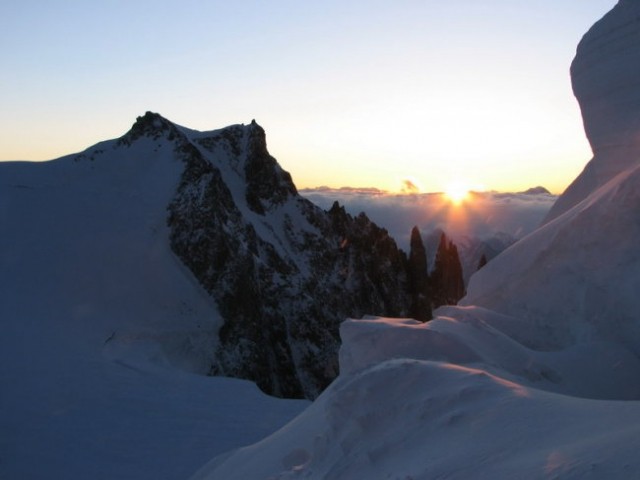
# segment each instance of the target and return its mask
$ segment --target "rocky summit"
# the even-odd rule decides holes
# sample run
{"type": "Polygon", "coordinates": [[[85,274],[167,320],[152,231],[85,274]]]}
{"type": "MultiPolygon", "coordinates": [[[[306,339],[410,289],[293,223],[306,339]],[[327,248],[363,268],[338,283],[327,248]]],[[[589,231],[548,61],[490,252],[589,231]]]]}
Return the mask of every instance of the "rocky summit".
{"type": "Polygon", "coordinates": [[[265,392],[282,397],[316,397],[338,374],[339,325],[345,318],[370,314],[403,316],[407,314],[409,301],[406,276],[406,257],[386,231],[374,224],[363,214],[354,218],[336,203],[327,213],[299,195],[291,178],[268,152],[264,130],[254,120],[248,125],[236,125],[210,132],[197,132],[179,127],[157,114],[147,112],[119,142],[121,148],[129,148],[142,139],[164,140],[172,143],[184,166],[175,194],[167,208],[171,248],[216,302],[223,320],[210,374],[251,379],[265,392]]]}

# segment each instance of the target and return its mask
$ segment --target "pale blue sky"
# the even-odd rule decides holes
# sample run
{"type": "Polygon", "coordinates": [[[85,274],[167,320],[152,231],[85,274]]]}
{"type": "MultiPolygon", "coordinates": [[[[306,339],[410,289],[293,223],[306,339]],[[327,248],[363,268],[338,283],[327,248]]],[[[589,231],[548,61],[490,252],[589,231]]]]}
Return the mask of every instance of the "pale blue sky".
{"type": "Polygon", "coordinates": [[[407,177],[426,191],[443,189],[446,183],[462,178],[474,186],[508,191],[540,183],[555,191],[562,190],[590,159],[577,105],[571,94],[568,68],[581,35],[617,2],[613,0],[326,1],[322,2],[282,1],[101,1],[25,0],[0,3],[0,159],[43,160],[84,149],[95,142],[122,135],[145,110],[156,111],[173,121],[202,131],[255,119],[266,129],[270,151],[291,174],[299,187],[329,186],[373,186],[395,191],[407,177]]]}

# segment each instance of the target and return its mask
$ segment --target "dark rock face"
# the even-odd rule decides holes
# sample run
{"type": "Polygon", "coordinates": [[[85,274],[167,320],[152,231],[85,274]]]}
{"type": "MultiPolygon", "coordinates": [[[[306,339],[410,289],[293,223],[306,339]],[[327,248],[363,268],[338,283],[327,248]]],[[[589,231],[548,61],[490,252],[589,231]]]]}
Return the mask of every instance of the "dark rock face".
{"type": "Polygon", "coordinates": [[[432,319],[431,302],[431,297],[429,285],[429,277],[426,252],[420,231],[417,227],[413,227],[410,240],[410,253],[408,261],[408,273],[410,300],[410,316],[421,321],[426,321],[432,319]]]}
{"type": "Polygon", "coordinates": [[[441,236],[440,243],[436,255],[434,268],[431,278],[433,307],[436,308],[443,305],[456,305],[459,300],[465,295],[465,289],[461,265],[457,247],[444,233],[441,236]]]}
{"type": "Polygon", "coordinates": [[[257,213],[264,214],[270,206],[281,205],[291,196],[297,195],[297,191],[289,174],[280,168],[276,160],[267,152],[265,131],[253,121],[250,127],[250,134],[248,139],[245,168],[245,176],[247,184],[246,193],[246,200],[252,210],[257,213]]]}
{"type": "Polygon", "coordinates": [[[138,117],[136,121],[128,133],[119,139],[118,145],[130,145],[139,138],[144,137],[155,139],[164,137],[170,140],[174,140],[180,135],[175,125],[157,113],[151,112],[146,112],[144,116],[138,117]]]}
{"type": "Polygon", "coordinates": [[[121,140],[122,145],[130,145],[142,137],[171,141],[184,168],[176,193],[168,207],[168,221],[171,248],[216,302],[224,321],[210,374],[252,379],[263,391],[277,396],[293,398],[315,398],[338,374],[339,325],[346,318],[367,315],[407,316],[408,312],[407,259],[386,231],[376,226],[363,213],[354,218],[338,205],[326,212],[299,196],[289,174],[283,171],[267,150],[264,130],[253,122],[247,126],[238,125],[211,132],[195,132],[177,127],[156,114],[146,113],[121,140]]]}

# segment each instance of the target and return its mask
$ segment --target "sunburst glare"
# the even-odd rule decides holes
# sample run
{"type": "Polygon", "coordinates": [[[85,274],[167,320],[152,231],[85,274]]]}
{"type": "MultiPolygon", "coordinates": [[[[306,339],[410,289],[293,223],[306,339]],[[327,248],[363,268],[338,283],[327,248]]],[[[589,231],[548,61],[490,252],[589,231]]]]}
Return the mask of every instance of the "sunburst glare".
{"type": "Polygon", "coordinates": [[[444,195],[449,201],[455,205],[459,205],[469,198],[470,191],[470,187],[468,183],[461,181],[455,181],[448,184],[444,191],[444,195]]]}

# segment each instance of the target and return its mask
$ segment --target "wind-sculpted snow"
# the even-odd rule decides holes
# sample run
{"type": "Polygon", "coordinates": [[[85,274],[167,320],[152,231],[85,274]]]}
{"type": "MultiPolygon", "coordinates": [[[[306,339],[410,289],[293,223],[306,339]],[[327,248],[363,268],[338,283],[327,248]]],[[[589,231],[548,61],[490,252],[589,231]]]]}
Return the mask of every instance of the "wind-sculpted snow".
{"type": "Polygon", "coordinates": [[[640,356],[640,322],[637,314],[640,304],[637,289],[640,284],[640,223],[638,215],[640,208],[640,166],[621,173],[572,209],[519,242],[501,255],[472,277],[467,295],[460,303],[468,305],[478,305],[526,320],[547,334],[530,342],[543,342],[538,348],[561,348],[581,342],[600,339],[619,342],[640,356]]]}
{"type": "Polygon", "coordinates": [[[617,342],[640,356],[640,322],[636,313],[640,306],[637,289],[640,284],[640,223],[638,213],[640,209],[640,20],[640,1],[622,1],[590,29],[580,43],[572,68],[574,89],[582,107],[585,128],[593,147],[595,157],[553,208],[546,224],[502,254],[472,278],[463,304],[478,305],[523,319],[546,333],[542,341],[544,346],[558,348],[598,339],[617,342]]]}
{"type": "MultiPolygon", "coordinates": [[[[584,36],[577,48],[576,56],[571,67],[571,75],[574,92],[581,106],[586,134],[596,155],[603,154],[620,147],[640,147],[640,121],[638,117],[640,94],[637,83],[640,76],[640,29],[638,25],[640,14],[640,3],[636,0],[620,1],[617,6],[592,27],[584,36]]],[[[623,157],[615,160],[624,161],[623,157]]]]}
{"type": "Polygon", "coordinates": [[[624,0],[619,3],[586,33],[578,46],[576,55],[571,67],[571,74],[573,89],[581,108],[585,131],[595,156],[552,208],[545,221],[550,221],[578,203],[618,174],[640,162],[640,21],[640,3],[636,0],[624,0]]]}
{"type": "Polygon", "coordinates": [[[593,391],[600,381],[601,387],[618,389],[628,395],[634,377],[640,373],[640,364],[635,357],[633,369],[615,378],[599,362],[614,365],[631,359],[613,346],[596,345],[584,351],[553,354],[528,349],[488,324],[505,320],[489,310],[467,309],[457,313],[455,306],[445,312],[463,318],[439,317],[425,325],[411,320],[374,318],[347,321],[342,325],[341,376],[300,416],[272,436],[254,445],[217,458],[195,475],[192,480],[273,479],[428,479],[563,478],[626,478],[640,467],[636,453],[639,443],[640,424],[628,420],[640,416],[639,402],[596,401],[568,395],[569,390],[593,391]]]}

